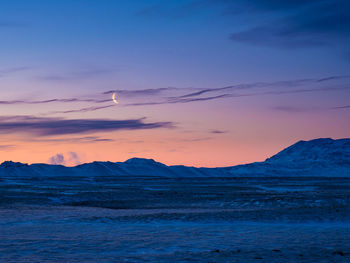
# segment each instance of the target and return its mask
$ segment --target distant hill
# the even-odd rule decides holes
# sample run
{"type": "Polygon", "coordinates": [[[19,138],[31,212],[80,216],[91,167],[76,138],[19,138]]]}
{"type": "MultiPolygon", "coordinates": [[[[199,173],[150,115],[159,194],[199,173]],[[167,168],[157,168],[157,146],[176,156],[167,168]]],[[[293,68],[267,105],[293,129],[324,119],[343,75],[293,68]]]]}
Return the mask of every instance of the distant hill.
{"type": "Polygon", "coordinates": [[[313,176],[350,177],[350,139],[341,139],[335,140],[328,138],[322,138],[309,141],[300,141],[285,149],[263,162],[259,162],[255,163],[230,167],[212,168],[199,168],[183,166],[179,165],[175,166],[167,166],[152,159],[133,158],[123,162],[96,162],[88,163],[72,167],[67,167],[59,165],[39,164],[33,164],[31,165],[6,161],[0,165],[0,177],[15,176],[23,177],[58,176],[80,176],[84,177],[107,176],[154,176],[177,177],[224,177],[247,176],[313,176]]]}

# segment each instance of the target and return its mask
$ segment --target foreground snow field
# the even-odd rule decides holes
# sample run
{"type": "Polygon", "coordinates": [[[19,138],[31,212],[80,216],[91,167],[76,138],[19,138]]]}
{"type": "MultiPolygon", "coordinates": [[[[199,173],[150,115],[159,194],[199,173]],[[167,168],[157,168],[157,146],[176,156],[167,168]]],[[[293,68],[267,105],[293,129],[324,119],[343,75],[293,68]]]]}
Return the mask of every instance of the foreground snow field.
{"type": "Polygon", "coordinates": [[[350,262],[350,178],[285,177],[279,178],[181,178],[113,176],[83,177],[12,178],[8,176],[0,179],[0,262],[7,262],[267,262],[350,262]]]}

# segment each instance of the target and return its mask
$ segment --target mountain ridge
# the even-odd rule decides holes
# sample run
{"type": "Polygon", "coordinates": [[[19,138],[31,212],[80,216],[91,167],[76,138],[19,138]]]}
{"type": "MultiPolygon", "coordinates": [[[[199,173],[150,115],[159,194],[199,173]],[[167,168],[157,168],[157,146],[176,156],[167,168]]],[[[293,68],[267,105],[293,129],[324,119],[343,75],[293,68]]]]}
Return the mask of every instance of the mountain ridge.
{"type": "Polygon", "coordinates": [[[69,176],[154,176],[177,177],[224,177],[247,176],[331,176],[350,177],[350,138],[339,139],[321,138],[315,140],[305,141],[301,140],[261,162],[225,167],[208,168],[179,165],[174,165],[168,166],[153,159],[139,158],[135,157],[129,159],[124,162],[101,162],[97,161],[82,164],[72,167],[39,163],[33,164],[25,164],[17,162],[7,161],[3,162],[0,166],[0,176],[69,176]]]}

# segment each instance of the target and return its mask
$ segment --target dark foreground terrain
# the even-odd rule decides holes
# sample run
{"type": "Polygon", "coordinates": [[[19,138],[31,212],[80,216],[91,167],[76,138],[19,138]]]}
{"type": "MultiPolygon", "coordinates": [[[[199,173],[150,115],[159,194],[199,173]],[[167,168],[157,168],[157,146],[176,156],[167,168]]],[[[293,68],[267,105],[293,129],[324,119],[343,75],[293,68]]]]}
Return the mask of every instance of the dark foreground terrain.
{"type": "Polygon", "coordinates": [[[350,262],[350,178],[211,178],[115,177],[44,177],[38,178],[2,176],[0,180],[0,262],[7,262],[350,262]]]}

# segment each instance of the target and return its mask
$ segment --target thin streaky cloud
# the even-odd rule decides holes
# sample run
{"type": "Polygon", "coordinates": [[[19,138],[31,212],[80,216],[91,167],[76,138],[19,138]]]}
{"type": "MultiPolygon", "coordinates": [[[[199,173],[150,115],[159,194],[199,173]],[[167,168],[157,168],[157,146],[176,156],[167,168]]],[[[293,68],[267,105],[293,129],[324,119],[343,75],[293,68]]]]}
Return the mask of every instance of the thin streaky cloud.
{"type": "Polygon", "coordinates": [[[221,134],[228,133],[228,131],[224,130],[210,130],[210,133],[215,134],[221,134]]]}
{"type": "MultiPolygon", "coordinates": [[[[33,104],[66,103],[73,103],[77,102],[86,103],[102,104],[111,102],[111,98],[101,98],[101,96],[111,95],[112,93],[117,92],[118,96],[125,97],[135,98],[139,97],[142,98],[149,95],[159,99],[154,101],[133,102],[122,105],[125,106],[146,106],[167,104],[186,103],[212,100],[230,97],[241,97],[267,95],[287,94],[292,93],[312,92],[324,90],[328,90],[349,89],[346,87],[325,87],[309,89],[301,88],[297,90],[292,88],[302,87],[309,84],[321,85],[321,83],[332,82],[341,79],[348,78],[350,77],[345,75],[343,76],[332,76],[321,78],[311,78],[291,80],[271,82],[260,82],[243,84],[239,84],[217,88],[206,89],[194,88],[179,88],[171,87],[154,89],[132,90],[111,90],[95,95],[91,94],[84,97],[61,98],[57,98],[38,100],[20,99],[22,100],[0,100],[0,105],[33,104]],[[235,92],[253,90],[255,89],[273,89],[273,90],[262,92],[246,93],[248,94],[240,93],[236,94],[235,92]],[[160,96],[168,92],[187,93],[175,96],[166,97],[160,96]],[[212,93],[221,93],[225,91],[225,94],[221,94],[204,97],[201,96],[212,93]],[[275,90],[275,89],[284,88],[288,90],[275,90]]],[[[76,109],[53,112],[55,113],[62,113],[87,112],[112,107],[112,105],[95,107],[93,106],[76,109]]]]}
{"type": "Polygon", "coordinates": [[[86,70],[83,70],[74,72],[70,72],[65,74],[52,74],[37,76],[36,78],[37,80],[48,81],[58,82],[69,81],[80,80],[89,79],[105,75],[114,72],[114,70],[110,69],[90,69],[86,70]]]}
{"type": "Polygon", "coordinates": [[[58,143],[56,142],[65,143],[77,143],[81,144],[88,143],[110,142],[112,142],[115,140],[113,139],[107,138],[103,138],[96,136],[84,136],[86,137],[68,138],[56,138],[46,139],[40,138],[40,140],[36,140],[36,142],[47,142],[58,143]]]}
{"type": "Polygon", "coordinates": [[[159,105],[170,104],[169,102],[165,101],[163,102],[147,102],[133,103],[125,104],[125,106],[146,106],[159,105]]]}
{"type": "MultiPolygon", "coordinates": [[[[233,96],[233,94],[224,94],[220,95],[208,97],[200,98],[194,98],[186,99],[180,98],[176,100],[173,101],[174,103],[187,103],[192,102],[205,101],[214,100],[218,99],[225,98],[233,96]]],[[[168,101],[171,103],[172,101],[168,101]]]]}
{"type": "Polygon", "coordinates": [[[350,105],[344,105],[346,106],[341,106],[330,108],[333,109],[349,109],[350,107],[350,105]]]}
{"type": "Polygon", "coordinates": [[[251,97],[258,96],[279,95],[292,94],[303,93],[307,93],[327,91],[346,90],[350,89],[350,87],[323,87],[325,88],[320,88],[306,89],[308,88],[301,89],[281,91],[274,91],[258,92],[243,94],[238,94],[230,93],[214,96],[209,97],[193,98],[184,98],[181,96],[177,98],[173,97],[170,99],[160,102],[155,102],[135,103],[127,104],[124,106],[141,106],[158,105],[169,104],[186,103],[206,101],[221,99],[230,98],[251,97]]]}
{"type": "MultiPolygon", "coordinates": [[[[102,103],[111,102],[111,98],[101,99],[88,98],[84,99],[80,98],[52,98],[54,99],[40,100],[0,100],[0,104],[10,105],[13,104],[35,104],[58,103],[64,103],[81,102],[102,103]]],[[[165,91],[178,90],[188,90],[193,88],[176,88],[171,87],[167,88],[152,89],[136,90],[113,90],[107,91],[102,93],[102,95],[110,95],[116,92],[120,95],[127,97],[142,97],[146,95],[156,95],[160,93],[165,91]]]]}
{"type": "Polygon", "coordinates": [[[153,96],[172,91],[181,91],[198,90],[202,90],[199,88],[191,88],[193,87],[185,88],[168,87],[164,88],[153,88],[149,89],[131,90],[118,90],[120,89],[109,90],[102,93],[104,95],[110,95],[114,93],[116,93],[125,97],[132,97],[149,96],[153,96]]]}
{"type": "Polygon", "coordinates": [[[239,84],[223,87],[221,88],[203,89],[199,91],[180,96],[174,98],[184,98],[193,97],[213,92],[218,92],[228,90],[245,90],[259,88],[270,88],[291,87],[295,87],[303,85],[310,83],[314,83],[330,81],[347,78],[349,78],[349,76],[329,76],[331,77],[319,78],[313,78],[303,79],[291,80],[271,82],[260,82],[244,84],[239,84]]]}
{"type": "MultiPolygon", "coordinates": [[[[262,19],[257,19],[251,27],[244,31],[231,33],[230,39],[234,41],[253,45],[268,46],[293,49],[312,47],[329,47],[343,43],[346,50],[349,45],[350,33],[348,29],[350,25],[349,11],[350,5],[348,0],[336,0],[306,1],[299,8],[295,8],[292,13],[288,12],[291,5],[281,4],[277,4],[278,1],[259,1],[254,0],[249,2],[251,5],[255,5],[258,12],[256,14],[257,17],[265,15],[268,11],[271,16],[276,18],[268,22],[262,19]],[[276,6],[287,7],[285,13],[283,8],[276,8],[276,6]]],[[[279,1],[288,3],[293,1],[279,1]]]]}
{"type": "Polygon", "coordinates": [[[175,88],[154,88],[156,89],[151,89],[133,90],[110,90],[102,93],[105,94],[110,94],[110,95],[116,92],[119,94],[122,94],[126,96],[130,96],[151,95],[156,95],[162,92],[170,90],[175,88]]]}
{"type": "MultiPolygon", "coordinates": [[[[172,104],[185,103],[196,102],[214,100],[224,98],[232,97],[234,95],[232,94],[223,94],[221,95],[209,97],[199,98],[190,98],[186,99],[179,97],[180,98],[175,98],[175,97],[169,100],[164,101],[160,102],[147,102],[133,103],[127,104],[124,106],[142,106],[157,105],[172,104]]],[[[242,97],[245,95],[241,95],[242,97]]]]}
{"type": "Polygon", "coordinates": [[[61,114],[75,113],[79,113],[95,111],[108,108],[115,107],[117,106],[115,105],[105,105],[107,106],[93,107],[89,107],[78,109],[69,110],[61,111],[54,111],[49,113],[54,114],[60,113],[61,114]]]}
{"type": "Polygon", "coordinates": [[[346,90],[350,89],[350,85],[349,87],[326,87],[322,88],[304,89],[299,89],[287,91],[271,91],[260,93],[256,93],[251,95],[281,95],[285,94],[302,93],[316,92],[323,91],[329,91],[342,90],[346,90]]]}
{"type": "Polygon", "coordinates": [[[197,142],[210,140],[214,139],[211,137],[202,137],[204,138],[199,138],[183,139],[177,139],[177,141],[186,142],[197,142]]]}
{"type": "Polygon", "coordinates": [[[28,67],[20,66],[22,67],[15,67],[0,69],[0,77],[2,77],[15,73],[29,70],[32,68],[28,67]]]}
{"type": "Polygon", "coordinates": [[[311,111],[316,109],[305,108],[292,106],[276,106],[271,108],[273,111],[277,111],[289,113],[302,113],[311,111]]]}
{"type": "Polygon", "coordinates": [[[103,103],[112,101],[110,100],[112,99],[89,99],[71,98],[63,99],[53,98],[55,99],[39,100],[4,100],[0,101],[0,104],[10,105],[15,104],[38,104],[57,103],[63,103],[82,102],[102,103],[103,103]]]}
{"type": "Polygon", "coordinates": [[[9,144],[5,145],[0,145],[0,150],[5,150],[10,149],[14,147],[14,145],[10,145],[9,144]]]}
{"type": "Polygon", "coordinates": [[[318,82],[328,81],[333,80],[340,79],[349,78],[349,76],[345,75],[341,75],[337,76],[332,76],[318,79],[318,82]]]}
{"type": "Polygon", "coordinates": [[[218,89],[206,89],[196,92],[184,95],[177,97],[178,98],[186,98],[190,97],[197,96],[210,92],[219,91],[223,89],[220,88],[218,89]]]}
{"type": "Polygon", "coordinates": [[[232,41],[258,46],[266,46],[293,49],[298,49],[312,47],[325,47],[338,46],[343,43],[343,48],[348,50],[350,35],[349,27],[350,23],[349,12],[350,5],[348,0],[296,0],[286,1],[264,0],[252,0],[248,1],[240,0],[195,0],[188,3],[177,3],[171,6],[163,3],[151,4],[139,10],[136,15],[158,18],[175,19],[190,16],[195,16],[204,11],[209,11],[224,18],[235,17],[232,21],[234,28],[237,24],[237,20],[244,19],[247,28],[242,31],[235,31],[229,36],[232,41]]]}

